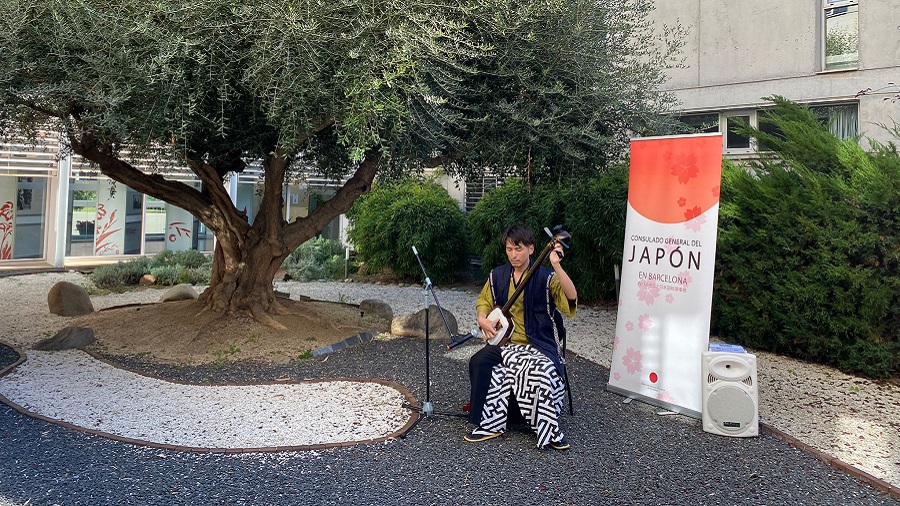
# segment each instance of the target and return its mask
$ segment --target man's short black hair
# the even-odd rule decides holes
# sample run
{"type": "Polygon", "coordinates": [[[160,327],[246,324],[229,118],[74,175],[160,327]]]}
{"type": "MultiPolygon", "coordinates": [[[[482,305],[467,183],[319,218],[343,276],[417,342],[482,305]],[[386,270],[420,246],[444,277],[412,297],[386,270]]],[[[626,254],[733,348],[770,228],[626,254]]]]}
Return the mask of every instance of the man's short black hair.
{"type": "Polygon", "coordinates": [[[501,240],[502,243],[505,247],[507,241],[511,241],[514,245],[532,246],[534,243],[534,235],[532,230],[526,226],[521,224],[517,224],[509,227],[504,233],[501,240]]]}

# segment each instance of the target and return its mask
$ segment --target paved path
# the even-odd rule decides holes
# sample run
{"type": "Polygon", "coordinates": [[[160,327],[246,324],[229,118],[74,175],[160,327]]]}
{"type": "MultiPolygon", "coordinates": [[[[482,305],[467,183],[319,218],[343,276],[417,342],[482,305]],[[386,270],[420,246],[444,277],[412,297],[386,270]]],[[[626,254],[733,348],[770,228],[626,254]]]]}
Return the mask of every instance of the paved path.
{"type": "MultiPolygon", "coordinates": [[[[71,430],[21,415],[5,406],[0,407],[0,506],[47,504],[166,504],[404,505],[414,503],[442,505],[565,504],[828,504],[899,505],[900,501],[767,434],[754,438],[725,438],[702,432],[696,420],[681,416],[657,416],[656,409],[641,403],[622,404],[621,397],[594,386],[602,383],[608,371],[585,359],[575,358],[570,361],[576,415],[562,418],[574,448],[567,452],[537,451],[532,433],[515,428],[503,437],[475,445],[462,441],[469,424],[457,417],[437,415],[424,419],[403,439],[324,450],[233,455],[192,453],[141,447],[71,430]]],[[[119,364],[129,368],[142,366],[145,373],[187,382],[200,377],[209,382],[251,382],[289,375],[296,377],[365,377],[379,376],[408,386],[421,399],[423,395],[422,340],[399,339],[373,342],[336,353],[327,360],[311,360],[270,368],[237,364],[231,368],[158,366],[137,361],[119,364]]],[[[465,377],[458,360],[441,352],[442,344],[432,343],[432,398],[438,411],[456,411],[466,398],[465,377]]]]}

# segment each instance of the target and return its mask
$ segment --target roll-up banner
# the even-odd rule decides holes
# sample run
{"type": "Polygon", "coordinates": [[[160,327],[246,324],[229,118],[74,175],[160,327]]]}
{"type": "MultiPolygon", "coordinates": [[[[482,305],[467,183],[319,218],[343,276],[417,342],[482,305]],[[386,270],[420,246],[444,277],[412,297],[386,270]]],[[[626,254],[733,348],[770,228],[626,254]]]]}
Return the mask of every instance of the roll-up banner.
{"type": "Polygon", "coordinates": [[[701,355],[708,347],[722,162],[722,135],[710,134],[638,138],[631,141],[628,202],[617,320],[608,390],[680,413],[701,418],[701,355]]]}

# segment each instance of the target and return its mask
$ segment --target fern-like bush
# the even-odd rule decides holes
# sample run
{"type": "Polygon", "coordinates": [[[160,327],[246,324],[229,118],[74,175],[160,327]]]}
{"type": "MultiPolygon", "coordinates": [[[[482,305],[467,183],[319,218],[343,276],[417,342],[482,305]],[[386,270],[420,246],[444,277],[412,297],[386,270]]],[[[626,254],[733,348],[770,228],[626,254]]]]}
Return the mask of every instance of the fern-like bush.
{"type": "Polygon", "coordinates": [[[725,339],[772,351],[839,366],[842,370],[883,378],[897,372],[900,361],[900,158],[894,145],[873,144],[867,153],[855,140],[837,140],[810,110],[775,96],[776,107],[762,120],[777,126],[778,136],[748,128],[746,133],[759,138],[760,146],[773,152],[746,167],[724,164],[712,329],[725,339]]]}
{"type": "Polygon", "coordinates": [[[409,179],[398,182],[376,185],[370,193],[359,198],[347,214],[351,224],[349,235],[360,258],[371,272],[388,267],[399,277],[411,280],[422,279],[422,272],[411,248],[416,247],[432,281],[438,282],[453,279],[462,268],[467,264],[470,250],[465,218],[457,201],[450,197],[445,189],[432,181],[409,179]]]}

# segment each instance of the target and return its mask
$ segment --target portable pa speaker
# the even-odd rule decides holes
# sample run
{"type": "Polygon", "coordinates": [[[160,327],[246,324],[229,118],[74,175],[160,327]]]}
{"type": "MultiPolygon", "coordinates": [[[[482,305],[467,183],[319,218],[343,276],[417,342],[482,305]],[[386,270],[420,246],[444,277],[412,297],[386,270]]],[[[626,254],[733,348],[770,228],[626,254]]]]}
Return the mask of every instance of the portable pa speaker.
{"type": "Polygon", "coordinates": [[[740,437],[758,436],[758,397],[756,359],[755,355],[747,353],[715,352],[703,352],[702,357],[702,423],[704,431],[725,436],[740,437]]]}

